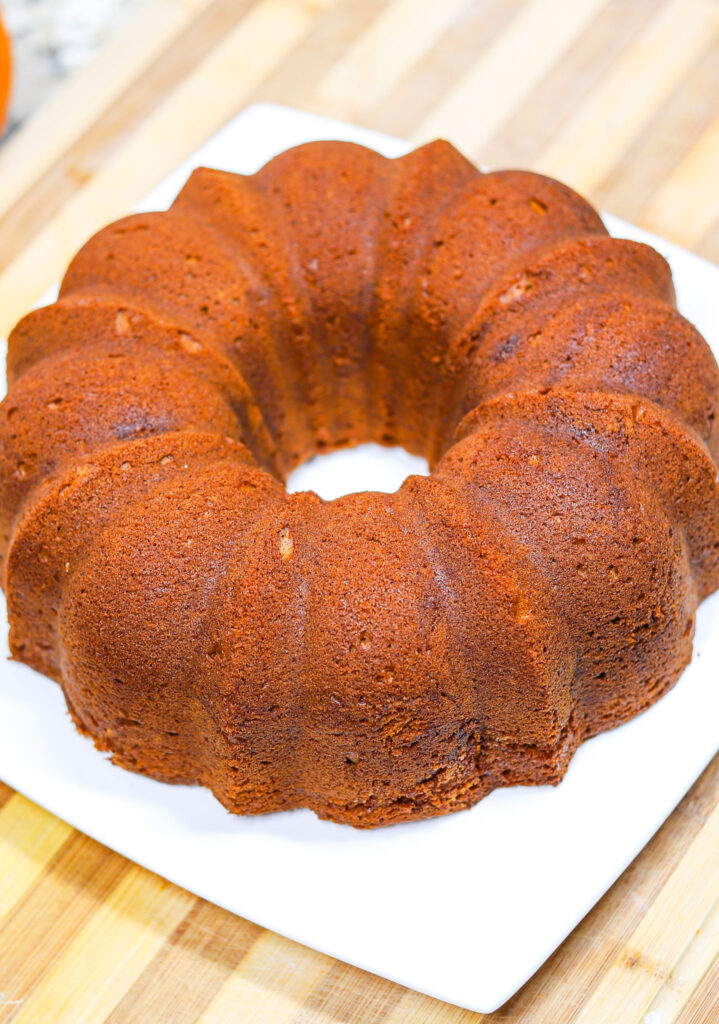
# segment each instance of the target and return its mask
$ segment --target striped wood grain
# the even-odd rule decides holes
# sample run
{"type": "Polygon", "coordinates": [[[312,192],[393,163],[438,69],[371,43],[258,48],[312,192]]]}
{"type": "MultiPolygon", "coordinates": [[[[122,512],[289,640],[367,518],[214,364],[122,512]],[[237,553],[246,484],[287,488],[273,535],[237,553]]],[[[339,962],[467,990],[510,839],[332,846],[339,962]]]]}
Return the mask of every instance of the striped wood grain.
{"type": "Polygon", "coordinates": [[[0,150],[0,219],[13,208],[31,183],[49,172],[55,162],[69,146],[76,142],[123,92],[194,20],[208,0],[155,0],[151,4],[144,6],[130,22],[89,65],[82,69],[53,94],[24,130],[6,143],[0,150]]]}
{"type": "MultiPolygon", "coordinates": [[[[181,159],[246,104],[265,99],[337,116],[419,141],[441,133],[473,158],[493,166],[524,165],[558,175],[607,208],[719,261],[719,6],[716,0],[226,0],[150,0],[129,29],[61,91],[0,153],[0,325],[6,329],[61,271],[69,256],[94,228],[123,212],[181,159]]],[[[425,997],[311,951],[206,904],[103,848],[0,784],[0,1022],[174,1022],[192,1024],[349,1022],[463,1024],[483,1018],[425,997]]],[[[714,761],[653,840],[538,974],[500,1011],[485,1018],[492,1024],[712,1024],[719,1019],[719,758],[714,761]]]]}

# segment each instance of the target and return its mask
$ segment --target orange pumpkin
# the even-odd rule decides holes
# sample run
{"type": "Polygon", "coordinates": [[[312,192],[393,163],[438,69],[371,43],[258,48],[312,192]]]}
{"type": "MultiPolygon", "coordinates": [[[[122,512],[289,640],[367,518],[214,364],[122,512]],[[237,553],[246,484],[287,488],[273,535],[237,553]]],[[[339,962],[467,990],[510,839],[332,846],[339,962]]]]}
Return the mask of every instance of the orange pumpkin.
{"type": "Polygon", "coordinates": [[[11,58],[10,41],[0,16],[0,134],[5,123],[9,98],[11,75],[11,58]]]}

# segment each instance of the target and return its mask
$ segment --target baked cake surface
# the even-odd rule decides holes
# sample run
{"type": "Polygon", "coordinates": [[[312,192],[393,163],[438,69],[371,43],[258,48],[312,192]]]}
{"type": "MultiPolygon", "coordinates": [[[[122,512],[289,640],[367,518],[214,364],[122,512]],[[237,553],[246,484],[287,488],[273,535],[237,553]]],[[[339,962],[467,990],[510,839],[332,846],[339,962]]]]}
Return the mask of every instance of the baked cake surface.
{"type": "Polygon", "coordinates": [[[351,143],[321,142],[286,151],[252,177],[199,168],[167,212],[133,215],[102,230],[83,247],[67,270],[58,302],[25,316],[8,341],[9,394],[0,407],[0,550],[13,656],[61,682],[74,723],[122,766],[170,782],[206,784],[233,813],[256,813],[306,805],[322,817],[366,828],[469,807],[497,786],[559,782],[579,742],[640,712],[669,689],[689,661],[696,605],[719,585],[719,489],[717,483],[719,369],[703,338],[676,310],[669,268],[650,247],[609,237],[594,209],[564,185],[525,171],[481,173],[448,144],[438,141],[393,161],[351,143]],[[409,477],[395,494],[364,492],[325,502],[312,492],[288,495],[283,480],[309,455],[367,441],[400,445],[430,461],[430,477],[409,477]]]}

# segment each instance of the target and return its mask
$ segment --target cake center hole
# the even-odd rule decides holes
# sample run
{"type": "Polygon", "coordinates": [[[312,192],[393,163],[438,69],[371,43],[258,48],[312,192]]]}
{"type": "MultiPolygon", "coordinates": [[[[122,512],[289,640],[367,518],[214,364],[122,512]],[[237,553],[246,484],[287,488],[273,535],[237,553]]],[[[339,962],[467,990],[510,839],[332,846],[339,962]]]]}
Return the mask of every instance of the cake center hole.
{"type": "Polygon", "coordinates": [[[428,475],[429,471],[427,460],[420,456],[410,454],[402,447],[386,447],[373,443],[366,443],[350,449],[341,449],[331,453],[314,456],[294,470],[287,479],[287,491],[291,493],[312,490],[325,500],[331,500],[346,494],[366,491],[395,492],[409,475],[428,475]]]}

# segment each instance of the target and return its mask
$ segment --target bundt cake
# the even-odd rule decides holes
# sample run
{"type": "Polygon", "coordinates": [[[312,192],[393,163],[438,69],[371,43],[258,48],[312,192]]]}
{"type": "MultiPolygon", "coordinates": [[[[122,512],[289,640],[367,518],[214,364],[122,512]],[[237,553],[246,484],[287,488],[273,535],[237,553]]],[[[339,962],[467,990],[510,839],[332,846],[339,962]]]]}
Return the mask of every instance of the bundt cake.
{"type": "Polygon", "coordinates": [[[578,743],[641,712],[670,688],[690,659],[696,605],[719,585],[719,490],[717,482],[719,370],[705,341],[677,310],[666,261],[646,245],[610,238],[593,207],[557,181],[522,171],[482,172],[440,140],[393,161],[349,142],[311,143],[283,153],[251,177],[198,168],[167,212],[136,214],[102,229],[74,256],[56,303],[26,315],[8,341],[9,394],[0,407],[0,531],[13,656],[61,683],[75,725],[123,767],[169,782],[208,785],[227,810],[244,814],[307,806],[324,818],[366,828],[468,808],[497,786],[559,782],[578,743]],[[430,460],[431,475],[409,477],[396,493],[354,493],[327,503],[311,492],[287,494],[287,472],[312,454],[369,441],[401,446],[430,460]]]}

